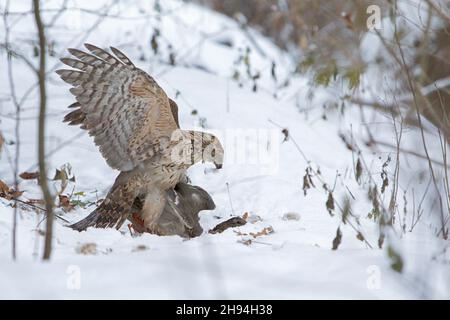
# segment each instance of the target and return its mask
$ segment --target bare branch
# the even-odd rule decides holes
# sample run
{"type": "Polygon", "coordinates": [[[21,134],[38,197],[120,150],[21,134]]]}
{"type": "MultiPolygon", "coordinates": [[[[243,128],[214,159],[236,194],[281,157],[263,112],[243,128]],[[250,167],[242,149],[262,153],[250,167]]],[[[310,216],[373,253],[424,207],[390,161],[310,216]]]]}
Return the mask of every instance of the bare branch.
{"type": "Polygon", "coordinates": [[[34,12],[36,24],[39,36],[39,74],[38,72],[40,99],[39,125],[38,132],[38,156],[39,162],[40,184],[44,198],[47,215],[45,242],[43,260],[50,260],[52,246],[53,224],[54,217],[53,208],[53,200],[48,187],[46,176],[45,153],[45,127],[46,105],[46,42],[44,26],[40,14],[40,0],[33,0],[34,8],[34,12]]]}

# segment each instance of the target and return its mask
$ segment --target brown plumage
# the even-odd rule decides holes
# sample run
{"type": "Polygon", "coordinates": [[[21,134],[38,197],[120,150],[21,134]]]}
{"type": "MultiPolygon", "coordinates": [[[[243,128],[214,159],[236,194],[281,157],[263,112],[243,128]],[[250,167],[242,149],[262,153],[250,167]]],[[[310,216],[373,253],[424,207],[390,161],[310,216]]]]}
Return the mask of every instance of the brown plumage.
{"type": "Polygon", "coordinates": [[[64,81],[72,85],[70,92],[75,95],[76,101],[69,107],[73,110],[63,119],[71,125],[80,125],[89,132],[109,166],[121,172],[102,204],[86,218],[71,226],[77,230],[83,230],[90,226],[119,228],[131,213],[131,208],[136,197],[145,196],[142,216],[146,228],[157,233],[156,223],[164,209],[167,202],[167,191],[174,187],[184,176],[187,169],[195,163],[202,161],[215,163],[217,167],[221,167],[223,160],[223,149],[218,139],[211,134],[192,131],[180,130],[178,120],[178,108],[175,102],[169,99],[164,91],[151,76],[139,69],[120,51],[110,47],[115,56],[93,45],[85,44],[90,53],[74,49],[67,49],[75,58],[62,58],[61,62],[75,69],[55,71],[64,81]]]}

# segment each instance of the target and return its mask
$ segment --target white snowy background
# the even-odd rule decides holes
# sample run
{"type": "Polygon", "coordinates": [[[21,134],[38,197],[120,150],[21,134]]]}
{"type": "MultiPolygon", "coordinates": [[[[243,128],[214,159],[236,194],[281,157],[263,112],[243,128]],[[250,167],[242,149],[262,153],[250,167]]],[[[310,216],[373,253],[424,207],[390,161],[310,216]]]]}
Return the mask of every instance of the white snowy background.
{"type": "MultiPolygon", "coordinates": [[[[393,270],[386,248],[377,249],[378,226],[366,217],[371,208],[365,189],[355,181],[354,155],[339,138],[339,132],[352,133],[357,141],[365,132],[359,109],[349,106],[344,114],[323,109],[323,103],[334,91],[317,88],[311,98],[309,76],[291,76],[292,62],[287,55],[254,30],[242,30],[235,21],[202,7],[180,1],[161,1],[159,14],[152,1],[119,2],[113,5],[106,1],[68,1],[70,9],[61,13],[47,35],[49,41],[54,41],[54,55],[48,57],[47,165],[49,179],[63,164],[70,163],[77,182],[69,184],[68,191],[85,192],[82,201],[93,201],[104,196],[118,173],[108,167],[90,137],[78,128],[61,122],[73,100],[68,87],[53,71],[63,67],[58,58],[68,55],[66,48],[80,48],[86,42],[102,47],[114,46],[122,50],[136,65],[150,74],[178,104],[181,127],[208,130],[219,135],[226,149],[225,165],[221,171],[211,170],[211,165],[199,164],[189,170],[191,181],[211,194],[217,206],[215,210],[200,213],[204,234],[188,241],[177,236],[163,237],[147,234],[133,238],[125,225],[119,230],[90,229],[81,233],[71,230],[59,219],[55,220],[52,260],[42,263],[44,215],[23,207],[19,210],[17,260],[11,258],[13,209],[10,202],[0,198],[0,299],[85,299],[108,298],[140,299],[187,298],[297,299],[301,298],[374,299],[450,298],[449,253],[443,252],[449,243],[439,239],[430,231],[433,219],[431,214],[426,215],[411,234],[390,235],[389,242],[401,255],[405,267],[401,274],[393,270]],[[339,211],[330,217],[325,205],[328,196],[318,179],[305,197],[302,188],[305,170],[308,165],[319,170],[339,203],[352,193],[352,211],[361,225],[351,224],[366,237],[367,243],[357,239],[355,231],[349,223],[343,225],[339,211]],[[208,234],[209,229],[235,215],[242,216],[247,211],[252,222],[220,234],[208,234]],[[247,134],[249,146],[267,145],[270,155],[268,162],[251,147],[242,155],[236,155],[237,143],[232,134],[247,134]],[[238,60],[246,51],[250,47],[249,60],[252,72],[261,72],[256,93],[252,89],[254,83],[246,78],[246,64],[238,60]],[[330,250],[339,225],[343,235],[339,250],[330,250]],[[157,56],[153,53],[150,41],[156,27],[159,31],[157,56]],[[270,226],[273,233],[255,238],[249,235],[270,226]],[[277,82],[271,76],[272,62],[276,63],[277,82]],[[176,66],[168,64],[171,51],[175,55],[176,66]],[[236,69],[240,71],[241,79],[237,81],[231,77],[236,69]],[[284,141],[283,128],[288,128],[290,138],[284,141]],[[286,78],[290,80],[288,87],[282,85],[286,78]],[[98,16],[107,9],[108,17],[98,16]]],[[[38,96],[36,77],[20,59],[13,58],[13,79],[18,98],[25,96],[20,125],[20,172],[37,170],[37,132],[38,96]]],[[[0,155],[0,180],[13,185],[13,168],[15,131],[14,110],[7,70],[7,55],[0,51],[0,129],[7,143],[0,155]]],[[[32,14],[10,14],[12,48],[23,53],[36,65],[38,58],[32,55],[36,31],[32,14]]],[[[394,131],[387,117],[368,113],[373,128],[385,142],[395,143],[394,131]]],[[[359,143],[376,179],[388,155],[395,157],[393,150],[365,150],[359,143]]],[[[36,181],[20,180],[24,200],[41,198],[36,181]]],[[[55,212],[72,223],[81,219],[93,210],[93,206],[64,213],[60,208],[55,212]]],[[[401,184],[408,185],[408,171],[419,170],[421,160],[405,156],[406,165],[400,175],[401,184]]],[[[45,1],[43,16],[47,23],[56,15],[61,1],[45,1]]],[[[31,12],[30,1],[11,1],[10,12],[31,12]]],[[[412,130],[405,133],[405,145],[416,149],[417,133],[412,130]]],[[[430,137],[431,153],[439,149],[430,137]]],[[[0,23],[0,37],[5,33],[5,25],[0,23]]],[[[59,182],[50,182],[56,191],[59,182]]]]}

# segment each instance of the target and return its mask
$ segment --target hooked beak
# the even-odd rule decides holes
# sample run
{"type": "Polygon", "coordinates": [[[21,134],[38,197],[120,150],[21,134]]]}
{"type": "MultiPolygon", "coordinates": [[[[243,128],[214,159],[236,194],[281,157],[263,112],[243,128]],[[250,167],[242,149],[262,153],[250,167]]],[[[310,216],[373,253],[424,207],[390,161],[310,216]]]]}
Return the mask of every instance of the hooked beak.
{"type": "Polygon", "coordinates": [[[222,168],[222,164],[220,163],[214,163],[216,168],[217,169],[221,169],[222,168]]]}

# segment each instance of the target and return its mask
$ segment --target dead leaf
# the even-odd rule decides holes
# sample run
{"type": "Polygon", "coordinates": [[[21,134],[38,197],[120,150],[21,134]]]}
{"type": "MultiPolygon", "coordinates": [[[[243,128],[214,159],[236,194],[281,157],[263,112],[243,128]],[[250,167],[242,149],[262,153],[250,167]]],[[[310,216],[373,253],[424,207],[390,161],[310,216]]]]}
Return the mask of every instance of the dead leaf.
{"type": "Polygon", "coordinates": [[[357,182],[360,183],[360,181],[362,173],[363,170],[361,161],[359,157],[358,157],[356,165],[355,173],[355,177],[357,182]]]}
{"type": "Polygon", "coordinates": [[[339,226],[336,232],[336,236],[333,240],[332,245],[332,250],[337,250],[342,241],[342,233],[340,229],[340,227],[339,226]]]}
{"type": "Polygon", "coordinates": [[[212,229],[208,232],[211,234],[221,233],[227,229],[229,228],[238,227],[246,224],[247,222],[243,218],[239,217],[233,217],[217,225],[212,229]]]}
{"type": "Polygon", "coordinates": [[[23,194],[23,191],[17,191],[12,188],[9,188],[7,184],[0,180],[0,197],[10,200],[15,199],[19,197],[23,194]]]}
{"type": "Polygon", "coordinates": [[[70,204],[70,198],[68,196],[64,195],[60,195],[58,196],[59,200],[61,206],[69,206],[70,204]]]}
{"type": "Polygon", "coordinates": [[[20,174],[19,177],[25,180],[29,180],[38,179],[39,177],[39,172],[24,172],[20,174]]]}
{"type": "Polygon", "coordinates": [[[364,235],[360,232],[358,232],[356,238],[361,241],[364,241],[365,240],[364,235]]]}
{"type": "Polygon", "coordinates": [[[59,180],[64,181],[68,179],[68,176],[66,171],[65,170],[61,170],[57,169],[56,170],[55,174],[53,178],[54,181],[59,180]]]}
{"type": "Polygon", "coordinates": [[[328,197],[326,202],[326,206],[327,210],[331,216],[334,216],[333,211],[335,210],[334,199],[332,192],[331,191],[328,193],[328,197]]]}
{"type": "Polygon", "coordinates": [[[353,29],[353,21],[352,17],[350,13],[343,12],[341,16],[347,28],[352,29],[353,29]]]}
{"type": "Polygon", "coordinates": [[[270,226],[264,228],[260,231],[255,233],[251,233],[249,234],[255,238],[266,235],[270,234],[274,232],[274,229],[270,226]]]}
{"type": "Polygon", "coordinates": [[[66,195],[60,195],[58,196],[59,200],[59,204],[61,208],[62,207],[66,212],[70,211],[74,209],[74,205],[71,203],[70,198],[66,195]]]}
{"type": "Polygon", "coordinates": [[[382,233],[380,233],[378,240],[378,246],[381,250],[383,247],[384,242],[385,238],[385,235],[382,233]]]}
{"type": "Polygon", "coordinates": [[[289,140],[289,130],[287,128],[283,128],[285,129],[281,129],[283,130],[281,131],[284,136],[283,142],[285,142],[289,140]]]}
{"type": "Polygon", "coordinates": [[[0,182],[0,194],[4,193],[8,193],[9,192],[9,188],[1,179],[0,182]]]}
{"type": "Polygon", "coordinates": [[[88,255],[95,255],[97,252],[97,245],[94,243],[85,243],[76,248],[76,252],[79,254],[88,255]]]}
{"type": "Polygon", "coordinates": [[[54,176],[52,180],[55,181],[60,181],[61,185],[61,189],[58,193],[58,194],[62,194],[66,188],[69,182],[75,182],[75,177],[72,173],[72,169],[70,163],[69,165],[68,163],[63,165],[60,169],[56,169],[55,175],[54,176]]]}
{"type": "Polygon", "coordinates": [[[17,191],[13,189],[11,189],[10,192],[11,199],[15,199],[21,196],[23,196],[21,195],[25,192],[21,191],[17,191]]]}

